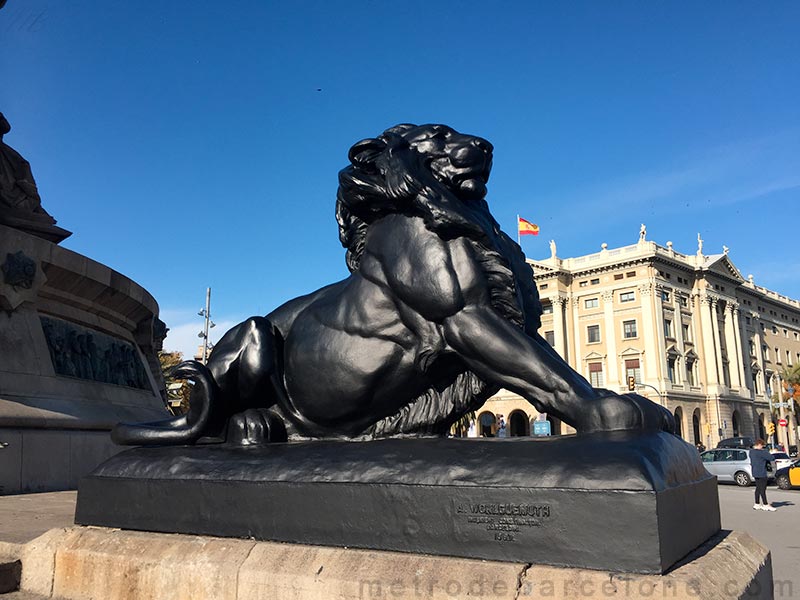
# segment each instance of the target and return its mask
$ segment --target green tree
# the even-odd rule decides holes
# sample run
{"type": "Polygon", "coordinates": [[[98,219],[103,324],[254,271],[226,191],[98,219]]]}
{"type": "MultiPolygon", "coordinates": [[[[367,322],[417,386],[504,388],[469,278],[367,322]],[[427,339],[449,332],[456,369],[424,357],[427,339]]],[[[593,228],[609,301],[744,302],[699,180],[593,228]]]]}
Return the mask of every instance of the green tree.
{"type": "Polygon", "coordinates": [[[187,413],[189,404],[190,385],[186,379],[176,379],[171,375],[173,368],[183,361],[182,353],[178,352],[169,352],[159,351],[158,358],[167,389],[168,408],[172,413],[177,415],[187,413]]]}
{"type": "Polygon", "coordinates": [[[796,413],[800,413],[800,362],[786,369],[781,372],[782,388],[782,401],[787,401],[794,404],[794,409],[796,413]],[[788,390],[790,384],[793,388],[794,392],[790,397],[788,390]]]}

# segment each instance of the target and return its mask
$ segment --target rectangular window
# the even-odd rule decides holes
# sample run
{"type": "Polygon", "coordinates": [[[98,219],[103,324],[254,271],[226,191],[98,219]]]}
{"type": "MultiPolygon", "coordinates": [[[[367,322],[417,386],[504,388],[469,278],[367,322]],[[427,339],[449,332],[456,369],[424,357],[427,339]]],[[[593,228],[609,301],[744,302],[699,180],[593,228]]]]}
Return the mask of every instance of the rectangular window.
{"type": "Polygon", "coordinates": [[[544,314],[552,314],[553,312],[553,307],[552,303],[543,303],[542,308],[543,315],[544,314]]]}
{"type": "Polygon", "coordinates": [[[539,289],[547,289],[549,286],[549,284],[546,283],[538,285],[539,289]]]}
{"type": "Polygon", "coordinates": [[[630,377],[634,377],[636,383],[639,384],[641,383],[641,372],[640,368],[639,359],[625,359],[625,372],[626,374],[625,379],[626,383],[630,377]]]}
{"type": "Polygon", "coordinates": [[[682,323],[682,330],[683,338],[684,342],[691,342],[690,327],[691,326],[687,323],[682,323]]]}
{"type": "Polygon", "coordinates": [[[688,359],[687,357],[686,364],[686,379],[687,383],[691,386],[695,386],[694,370],[694,366],[695,362],[694,359],[688,359]]]}
{"type": "Polygon", "coordinates": [[[617,273],[619,274],[614,274],[614,280],[619,280],[623,279],[624,275],[621,273],[617,273]]]}
{"type": "Polygon", "coordinates": [[[672,321],[671,319],[664,319],[664,334],[666,338],[673,338],[673,334],[672,321]]]}
{"type": "Polygon", "coordinates": [[[630,278],[636,276],[636,271],[631,271],[626,273],[626,277],[630,278]]]}
{"type": "Polygon", "coordinates": [[[585,281],[581,281],[579,284],[580,287],[587,287],[588,283],[588,281],[584,280],[585,281]]]}
{"type": "Polygon", "coordinates": [[[661,298],[663,302],[670,302],[671,296],[670,292],[666,290],[662,290],[661,294],[661,298]]]}
{"type": "Polygon", "coordinates": [[[600,279],[598,278],[594,278],[596,279],[592,279],[590,282],[591,285],[597,285],[600,283],[600,279]]]}
{"type": "Polygon", "coordinates": [[[589,363],[589,379],[592,387],[596,388],[600,388],[604,386],[603,378],[603,374],[602,363],[598,362],[589,363]]]}
{"type": "Polygon", "coordinates": [[[688,307],[688,298],[684,296],[680,296],[679,298],[679,302],[682,307],[688,307]]]}
{"type": "Polygon", "coordinates": [[[586,299],[585,302],[585,307],[586,309],[597,308],[599,305],[599,299],[597,298],[592,298],[590,299],[586,299]]]}
{"type": "Polygon", "coordinates": [[[631,291],[627,292],[624,292],[620,293],[619,300],[620,298],[620,302],[631,302],[635,300],[635,292],[631,291]]]}
{"type": "Polygon", "coordinates": [[[677,383],[676,376],[676,358],[672,356],[667,356],[667,370],[668,378],[671,383],[677,383]]]}
{"type": "Polygon", "coordinates": [[[600,343],[600,325],[591,325],[587,327],[587,331],[588,343],[600,343]]]}
{"type": "Polygon", "coordinates": [[[634,338],[638,337],[637,324],[636,320],[630,320],[626,321],[623,321],[623,336],[625,339],[634,338]]]}
{"type": "Polygon", "coordinates": [[[554,331],[546,331],[545,334],[545,338],[547,342],[551,347],[555,347],[554,331]]]}

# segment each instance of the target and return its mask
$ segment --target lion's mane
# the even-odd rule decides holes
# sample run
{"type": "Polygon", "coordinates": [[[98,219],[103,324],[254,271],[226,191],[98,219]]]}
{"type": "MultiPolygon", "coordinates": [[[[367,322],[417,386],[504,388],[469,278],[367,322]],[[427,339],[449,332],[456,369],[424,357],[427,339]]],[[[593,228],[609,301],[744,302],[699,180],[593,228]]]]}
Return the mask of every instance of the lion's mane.
{"type": "MultiPolygon", "coordinates": [[[[386,215],[393,214],[421,217],[427,228],[445,239],[463,237],[471,241],[490,288],[493,307],[508,320],[534,336],[540,325],[541,307],[531,271],[518,245],[502,232],[483,199],[462,202],[448,186],[436,179],[429,166],[430,156],[418,149],[419,142],[436,134],[443,126],[402,124],[386,130],[379,138],[363,140],[352,147],[349,154],[351,165],[340,171],[336,210],[340,241],[346,249],[346,262],[350,272],[358,270],[369,225],[386,215]],[[413,144],[403,135],[411,133],[414,138],[413,144]]],[[[381,420],[364,433],[372,437],[408,433],[443,433],[464,414],[479,407],[500,388],[488,384],[470,371],[465,370],[443,389],[431,388],[394,414],[381,420]]]]}

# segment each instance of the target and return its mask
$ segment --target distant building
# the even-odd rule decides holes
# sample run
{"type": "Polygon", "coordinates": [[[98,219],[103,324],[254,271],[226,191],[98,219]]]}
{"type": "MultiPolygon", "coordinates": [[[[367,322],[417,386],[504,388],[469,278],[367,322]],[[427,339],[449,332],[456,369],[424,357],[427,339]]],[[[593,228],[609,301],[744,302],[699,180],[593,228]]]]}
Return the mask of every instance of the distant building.
{"type": "MultiPolygon", "coordinates": [[[[720,438],[736,436],[766,437],[766,425],[771,419],[769,398],[779,386],[778,373],[800,361],[800,302],[753,284],[752,275],[746,280],[729,258],[727,247],[722,254],[705,255],[700,237],[696,254],[683,254],[645,239],[643,234],[637,244],[615,249],[604,248],[598,253],[563,260],[554,255],[543,261],[530,261],[544,308],[540,333],[573,367],[594,385],[622,393],[628,392],[628,377],[635,377],[639,393],[663,404],[675,415],[680,435],[690,443],[714,447],[720,438]]],[[[494,434],[500,414],[505,418],[510,436],[530,435],[538,412],[527,402],[505,389],[488,400],[478,412],[476,435],[494,434]]],[[[573,429],[548,416],[554,434],[572,433],[573,429]]],[[[796,444],[794,415],[788,413],[790,444],[796,444]]]]}

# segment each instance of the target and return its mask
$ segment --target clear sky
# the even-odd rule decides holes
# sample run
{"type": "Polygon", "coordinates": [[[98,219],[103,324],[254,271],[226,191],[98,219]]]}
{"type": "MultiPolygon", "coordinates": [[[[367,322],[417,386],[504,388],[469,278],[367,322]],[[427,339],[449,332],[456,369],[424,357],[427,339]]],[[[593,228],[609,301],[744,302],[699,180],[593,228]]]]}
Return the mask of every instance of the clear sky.
{"type": "Polygon", "coordinates": [[[338,242],[334,211],[338,170],[346,165],[349,145],[399,122],[441,122],[491,140],[496,149],[488,200],[500,224],[513,236],[516,213],[541,226],[540,236],[523,238],[523,250],[533,259],[549,257],[548,240],[556,239],[559,256],[570,257],[636,242],[641,222],[647,225],[648,239],[694,254],[700,232],[708,255],[730,246],[730,258],[745,276],[752,273],[757,284],[800,299],[800,265],[796,236],[800,199],[800,2],[630,2],[322,1],[160,2],[9,0],[0,12],[0,107],[13,127],[4,140],[30,160],[46,209],[74,234],[62,245],[104,263],[137,281],[153,294],[171,331],[164,346],[191,354],[197,346],[206,286],[213,287],[212,312],[218,334],[251,314],[265,314],[284,301],[346,276],[344,253],[338,242]]]}

